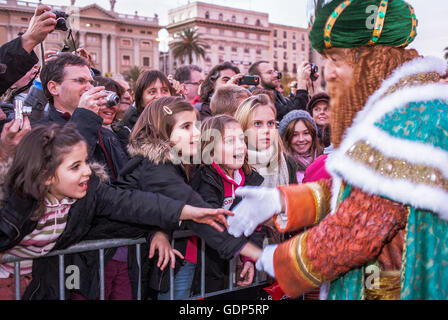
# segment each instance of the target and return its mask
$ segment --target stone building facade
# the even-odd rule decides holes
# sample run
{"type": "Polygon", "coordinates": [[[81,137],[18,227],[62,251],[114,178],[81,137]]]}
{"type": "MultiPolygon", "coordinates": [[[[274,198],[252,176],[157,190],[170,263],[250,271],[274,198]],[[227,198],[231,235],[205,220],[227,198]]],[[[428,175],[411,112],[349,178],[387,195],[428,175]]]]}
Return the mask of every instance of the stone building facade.
{"type": "MultiPolygon", "coordinates": [[[[109,11],[95,4],[82,7],[75,7],[75,1],[71,0],[72,6],[61,6],[49,5],[54,10],[63,10],[71,14],[71,21],[75,34],[75,38],[79,38],[79,46],[85,48],[90,52],[95,63],[95,67],[101,70],[103,75],[107,73],[115,74],[122,73],[133,66],[137,65],[147,69],[159,69],[159,53],[157,36],[160,29],[158,17],[144,17],[137,14],[131,15],[120,14],[114,11],[115,0],[111,0],[111,7],[109,11]]],[[[26,30],[37,4],[30,2],[11,0],[0,0],[0,45],[16,37],[18,33],[26,30]]],[[[55,31],[47,37],[44,43],[44,50],[60,50],[69,32],[55,31]]],[[[36,48],[36,53],[40,54],[40,48],[36,48]]]]}

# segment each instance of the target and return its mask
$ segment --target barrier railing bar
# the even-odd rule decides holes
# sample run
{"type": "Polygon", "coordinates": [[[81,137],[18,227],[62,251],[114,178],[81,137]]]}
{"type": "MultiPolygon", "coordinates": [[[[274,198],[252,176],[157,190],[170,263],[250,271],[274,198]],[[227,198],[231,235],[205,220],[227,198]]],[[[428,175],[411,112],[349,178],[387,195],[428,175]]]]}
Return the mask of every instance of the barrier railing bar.
{"type": "MultiPolygon", "coordinates": [[[[138,278],[137,299],[141,301],[141,281],[142,277],[141,262],[141,244],[146,243],[146,238],[138,239],[121,239],[91,240],[83,241],[66,249],[53,251],[40,258],[44,258],[54,256],[59,256],[59,281],[60,299],[65,300],[65,284],[64,280],[65,276],[64,267],[64,255],[89,251],[99,250],[100,300],[105,300],[104,267],[104,250],[110,248],[114,248],[123,246],[136,245],[137,263],[139,268],[138,278]]],[[[235,259],[229,260],[229,287],[230,288],[205,294],[205,241],[201,240],[201,290],[200,294],[186,299],[187,300],[210,297],[225,293],[249,288],[269,283],[266,281],[259,281],[259,272],[255,272],[255,278],[252,285],[241,287],[234,287],[233,279],[235,274],[234,269],[235,259]]],[[[0,260],[0,264],[13,262],[14,266],[15,292],[16,300],[20,300],[20,261],[31,260],[6,254],[0,260]]],[[[172,246],[174,247],[174,240],[195,235],[192,231],[184,230],[173,232],[172,246]]],[[[170,299],[174,301],[174,270],[170,268],[170,299]]]]}
{"type": "Polygon", "coordinates": [[[141,293],[141,284],[142,278],[141,265],[141,246],[140,244],[136,244],[136,256],[138,268],[138,275],[137,300],[142,300],[141,293]]]}
{"type": "Polygon", "coordinates": [[[60,300],[65,300],[65,293],[64,274],[64,255],[59,255],[59,284],[60,300]]]}
{"type": "Polygon", "coordinates": [[[204,297],[205,295],[205,241],[201,239],[201,297],[204,297]]]}
{"type": "Polygon", "coordinates": [[[105,295],[104,276],[104,249],[99,249],[99,265],[100,283],[100,300],[105,300],[105,295]]]}
{"type": "Polygon", "coordinates": [[[16,300],[21,300],[20,287],[20,262],[18,261],[14,263],[14,272],[15,288],[15,292],[16,300]]]}
{"type": "MultiPolygon", "coordinates": [[[[170,274],[170,291],[169,297],[170,295],[170,300],[174,300],[174,268],[173,270],[170,266],[169,268],[170,274]]],[[[171,247],[174,248],[175,240],[174,236],[173,239],[171,241],[171,247]]]]}

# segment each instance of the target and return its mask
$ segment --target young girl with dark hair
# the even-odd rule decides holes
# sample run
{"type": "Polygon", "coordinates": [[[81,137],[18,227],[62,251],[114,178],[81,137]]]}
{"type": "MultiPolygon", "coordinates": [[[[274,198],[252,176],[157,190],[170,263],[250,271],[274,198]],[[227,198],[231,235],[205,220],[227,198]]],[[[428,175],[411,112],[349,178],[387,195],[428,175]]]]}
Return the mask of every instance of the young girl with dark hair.
{"type": "MultiPolygon", "coordinates": [[[[143,112],[134,127],[131,134],[128,149],[129,153],[133,157],[123,169],[119,181],[120,186],[167,195],[195,206],[211,207],[189,184],[191,159],[197,160],[200,137],[200,132],[196,125],[198,118],[198,113],[188,101],[178,97],[163,97],[152,102],[143,112]]],[[[256,259],[260,249],[250,243],[244,237],[236,238],[229,235],[227,231],[219,232],[209,226],[186,222],[182,224],[182,228],[191,230],[204,239],[209,246],[218,251],[222,258],[229,259],[240,253],[256,259]]],[[[186,260],[176,264],[174,284],[174,299],[181,299],[189,297],[197,259],[197,238],[193,237],[175,242],[175,248],[186,260]]],[[[167,299],[169,287],[169,272],[165,270],[158,270],[161,263],[170,259],[165,257],[164,250],[158,250],[159,258],[155,259],[150,284],[153,289],[159,292],[159,299],[167,299]]],[[[157,247],[168,247],[173,228],[162,228],[154,237],[153,241],[157,240],[157,247]]]]}
{"type": "MultiPolygon", "coordinates": [[[[24,258],[34,259],[43,256],[53,250],[64,249],[82,240],[89,231],[94,216],[102,216],[113,220],[135,224],[133,227],[124,225],[123,229],[113,230],[110,236],[141,236],[145,226],[176,227],[181,219],[190,219],[214,225],[216,220],[221,222],[225,221],[221,211],[193,208],[181,201],[177,201],[161,195],[135,190],[125,190],[102,182],[96,173],[92,174],[92,169],[88,162],[87,144],[71,123],[64,126],[54,124],[49,126],[38,126],[25,136],[17,148],[16,153],[6,177],[5,189],[7,193],[5,204],[0,210],[0,257],[5,253],[24,258]],[[143,229],[135,227],[140,224],[143,229]]],[[[28,276],[27,281],[21,281],[28,285],[31,271],[33,278],[25,293],[25,299],[57,299],[53,295],[59,291],[57,279],[51,271],[50,266],[57,266],[57,257],[44,259],[30,260],[21,263],[21,275],[28,276]]],[[[8,285],[13,282],[12,274],[14,267],[4,263],[0,267],[1,297],[13,299],[12,292],[8,291],[8,285]]],[[[70,265],[71,257],[67,255],[65,263],[70,265]]]]}

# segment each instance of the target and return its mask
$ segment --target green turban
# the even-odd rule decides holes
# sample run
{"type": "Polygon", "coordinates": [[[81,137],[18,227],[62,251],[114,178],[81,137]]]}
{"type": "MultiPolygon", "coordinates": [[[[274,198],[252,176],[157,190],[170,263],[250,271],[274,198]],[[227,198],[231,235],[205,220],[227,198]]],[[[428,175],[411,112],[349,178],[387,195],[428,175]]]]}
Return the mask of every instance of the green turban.
{"type": "Polygon", "coordinates": [[[314,10],[314,21],[310,21],[310,31],[309,36],[312,46],[320,53],[332,47],[349,48],[380,44],[395,47],[405,47],[414,40],[416,34],[417,20],[413,8],[403,0],[313,0],[314,10]]]}

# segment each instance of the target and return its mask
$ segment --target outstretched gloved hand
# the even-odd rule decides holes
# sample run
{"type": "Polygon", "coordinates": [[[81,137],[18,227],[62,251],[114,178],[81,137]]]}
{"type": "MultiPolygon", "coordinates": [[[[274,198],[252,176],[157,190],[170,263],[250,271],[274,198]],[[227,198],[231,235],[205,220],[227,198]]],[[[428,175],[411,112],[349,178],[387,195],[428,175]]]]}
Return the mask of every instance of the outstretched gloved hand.
{"type": "Polygon", "coordinates": [[[273,278],[275,278],[274,267],[274,253],[278,245],[276,244],[274,245],[269,245],[265,247],[259,259],[257,260],[256,265],[257,270],[266,272],[267,273],[273,278]]]}
{"type": "Polygon", "coordinates": [[[228,226],[228,232],[237,238],[243,234],[247,237],[251,235],[258,225],[271,218],[276,214],[280,213],[282,208],[281,201],[280,191],[275,188],[257,187],[248,187],[250,186],[238,188],[235,195],[243,197],[242,201],[233,209],[234,216],[227,217],[228,226]]]}

